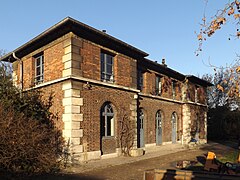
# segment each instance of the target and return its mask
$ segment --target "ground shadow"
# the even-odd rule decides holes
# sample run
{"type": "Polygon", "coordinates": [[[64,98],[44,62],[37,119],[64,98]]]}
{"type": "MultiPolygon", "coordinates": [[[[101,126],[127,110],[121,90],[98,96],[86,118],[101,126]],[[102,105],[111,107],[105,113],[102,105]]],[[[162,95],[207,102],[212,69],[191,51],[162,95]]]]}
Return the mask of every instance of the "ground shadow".
{"type": "Polygon", "coordinates": [[[6,174],[2,176],[0,173],[0,179],[3,180],[30,180],[34,179],[35,180],[103,180],[104,178],[97,177],[95,176],[91,176],[79,174],[46,174],[35,176],[18,176],[6,175],[6,174]]]}

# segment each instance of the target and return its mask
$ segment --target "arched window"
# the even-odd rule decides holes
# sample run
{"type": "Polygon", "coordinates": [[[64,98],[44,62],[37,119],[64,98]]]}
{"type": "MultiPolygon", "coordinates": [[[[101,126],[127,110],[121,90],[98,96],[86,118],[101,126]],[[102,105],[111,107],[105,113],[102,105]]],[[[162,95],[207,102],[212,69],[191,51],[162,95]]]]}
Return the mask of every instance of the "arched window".
{"type": "Polygon", "coordinates": [[[110,103],[106,103],[102,108],[101,111],[101,135],[106,137],[113,136],[114,136],[114,114],[113,109],[110,103]]]}

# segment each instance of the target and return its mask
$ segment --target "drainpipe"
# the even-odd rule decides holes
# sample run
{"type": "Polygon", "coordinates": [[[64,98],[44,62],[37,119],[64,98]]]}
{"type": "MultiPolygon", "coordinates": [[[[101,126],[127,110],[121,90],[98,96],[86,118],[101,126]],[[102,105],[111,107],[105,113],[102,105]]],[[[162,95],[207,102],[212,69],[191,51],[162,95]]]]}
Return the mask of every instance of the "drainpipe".
{"type": "Polygon", "coordinates": [[[22,93],[23,87],[23,63],[21,59],[16,56],[15,52],[12,53],[12,54],[14,58],[15,59],[19,62],[20,66],[20,90],[22,93]]]}

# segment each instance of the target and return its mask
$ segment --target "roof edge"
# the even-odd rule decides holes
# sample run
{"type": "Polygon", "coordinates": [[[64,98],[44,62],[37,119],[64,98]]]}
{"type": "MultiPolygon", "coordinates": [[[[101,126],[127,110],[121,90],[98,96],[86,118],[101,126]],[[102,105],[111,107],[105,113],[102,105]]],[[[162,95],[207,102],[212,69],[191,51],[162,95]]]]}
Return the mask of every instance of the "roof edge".
{"type": "MultiPolygon", "coordinates": [[[[70,17],[67,17],[62,20],[49,28],[38,35],[26,43],[14,50],[8,53],[2,57],[1,56],[0,61],[3,61],[14,62],[15,60],[12,55],[13,52],[15,52],[18,57],[22,58],[21,52],[28,48],[29,46],[33,46],[38,41],[51,34],[55,34],[53,32],[61,31],[62,30],[62,31],[63,32],[58,35],[59,37],[63,34],[65,34],[69,32],[72,32],[74,28],[74,26],[83,28],[89,31],[97,36],[100,36],[109,40],[110,41],[117,43],[122,46],[138,54],[143,57],[145,57],[149,55],[149,54],[145,52],[114,37],[103,32],[92,27],[74,19],[70,17]],[[61,28],[65,27],[66,28],[65,31],[61,28]]],[[[58,36],[56,35],[55,35],[56,37],[58,36]]]]}

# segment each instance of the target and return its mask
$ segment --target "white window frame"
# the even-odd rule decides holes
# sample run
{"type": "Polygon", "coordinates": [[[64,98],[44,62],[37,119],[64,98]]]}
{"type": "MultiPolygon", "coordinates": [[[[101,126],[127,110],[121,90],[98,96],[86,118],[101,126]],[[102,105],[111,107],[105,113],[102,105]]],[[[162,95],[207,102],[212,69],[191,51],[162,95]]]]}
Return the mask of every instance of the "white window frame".
{"type": "Polygon", "coordinates": [[[112,55],[102,52],[101,53],[101,80],[105,82],[114,82],[114,57],[112,55]],[[111,66],[111,72],[108,72],[108,66],[111,66]],[[113,63],[108,63],[108,58],[110,58],[112,62],[113,63]]]}
{"type": "Polygon", "coordinates": [[[35,57],[35,84],[39,84],[43,82],[44,80],[44,55],[42,54],[40,55],[35,57]],[[38,63],[39,60],[39,65],[38,63]],[[39,67],[39,72],[38,70],[39,67]]]}

